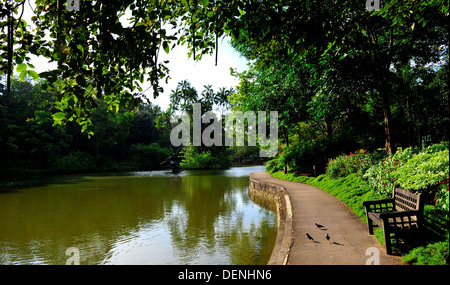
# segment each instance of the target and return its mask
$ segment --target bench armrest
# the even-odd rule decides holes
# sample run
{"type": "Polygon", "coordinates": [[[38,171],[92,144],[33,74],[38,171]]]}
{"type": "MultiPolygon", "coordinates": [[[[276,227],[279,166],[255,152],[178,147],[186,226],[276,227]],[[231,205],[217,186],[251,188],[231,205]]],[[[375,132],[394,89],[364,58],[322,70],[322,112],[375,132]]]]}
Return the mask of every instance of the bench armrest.
{"type": "Polygon", "coordinates": [[[395,202],[393,198],[388,198],[390,199],[385,199],[369,201],[363,201],[362,203],[365,208],[366,206],[366,210],[369,212],[371,211],[370,206],[375,205],[384,204],[393,203],[395,202]]]}

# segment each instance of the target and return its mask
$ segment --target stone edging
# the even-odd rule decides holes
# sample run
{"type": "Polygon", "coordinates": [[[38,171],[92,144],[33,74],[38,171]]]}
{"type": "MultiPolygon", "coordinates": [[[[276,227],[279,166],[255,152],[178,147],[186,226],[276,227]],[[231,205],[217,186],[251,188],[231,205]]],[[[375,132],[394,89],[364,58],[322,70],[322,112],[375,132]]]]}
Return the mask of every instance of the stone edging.
{"type": "Polygon", "coordinates": [[[286,265],[288,261],[290,249],[293,243],[293,216],[291,204],[289,196],[285,188],[279,185],[267,182],[263,182],[254,178],[251,172],[249,179],[249,190],[254,194],[270,199],[276,203],[278,222],[278,231],[276,241],[268,265],[286,265]]]}

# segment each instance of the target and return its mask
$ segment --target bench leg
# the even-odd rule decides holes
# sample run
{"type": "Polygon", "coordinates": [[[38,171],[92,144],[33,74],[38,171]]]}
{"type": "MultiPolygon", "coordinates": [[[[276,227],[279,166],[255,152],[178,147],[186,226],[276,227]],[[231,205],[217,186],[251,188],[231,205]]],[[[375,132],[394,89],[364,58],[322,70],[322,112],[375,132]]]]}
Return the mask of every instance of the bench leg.
{"type": "Polygon", "coordinates": [[[367,214],[367,211],[366,213],[366,217],[368,226],[369,234],[371,235],[375,234],[373,232],[373,222],[369,217],[367,214]]]}
{"type": "Polygon", "coordinates": [[[388,255],[390,255],[392,254],[392,250],[390,234],[389,227],[385,227],[384,222],[383,223],[383,229],[385,245],[386,251],[388,255]]]}
{"type": "Polygon", "coordinates": [[[374,230],[373,230],[374,228],[373,221],[369,219],[368,222],[368,224],[369,234],[372,235],[374,234],[374,230]]]}

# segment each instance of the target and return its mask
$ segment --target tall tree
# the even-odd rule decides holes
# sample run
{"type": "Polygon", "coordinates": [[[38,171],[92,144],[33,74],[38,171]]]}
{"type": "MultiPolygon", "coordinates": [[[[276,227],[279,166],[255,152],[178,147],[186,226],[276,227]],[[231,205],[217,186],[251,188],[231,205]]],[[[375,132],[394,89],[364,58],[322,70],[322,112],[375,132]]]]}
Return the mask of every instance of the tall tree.
{"type": "Polygon", "coordinates": [[[391,105],[393,98],[393,86],[396,76],[392,67],[397,63],[412,60],[422,64],[429,64],[441,60],[442,53],[448,51],[448,34],[447,30],[448,14],[448,7],[443,0],[413,1],[403,1],[397,0],[383,1],[384,5],[379,11],[367,11],[364,3],[353,1],[303,1],[301,5],[296,5],[296,1],[278,1],[274,0],[249,4],[252,9],[243,11],[234,27],[238,27],[241,36],[236,41],[237,48],[251,59],[255,59],[257,67],[269,69],[278,62],[290,64],[306,59],[318,88],[325,86],[330,90],[335,92],[342,88],[341,79],[349,83],[344,86],[347,90],[346,95],[353,92],[362,96],[374,96],[378,98],[383,110],[385,133],[385,145],[388,153],[395,151],[392,134],[392,122],[391,105]]]}

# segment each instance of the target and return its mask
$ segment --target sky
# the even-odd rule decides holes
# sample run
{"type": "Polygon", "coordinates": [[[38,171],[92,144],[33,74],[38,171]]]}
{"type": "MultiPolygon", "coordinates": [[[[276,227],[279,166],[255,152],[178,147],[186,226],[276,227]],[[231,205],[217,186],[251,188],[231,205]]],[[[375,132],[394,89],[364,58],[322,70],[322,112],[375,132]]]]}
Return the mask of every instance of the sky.
{"type": "MultiPolygon", "coordinates": [[[[153,99],[153,91],[148,82],[144,82],[142,86],[143,90],[149,88],[145,93],[152,103],[158,105],[165,111],[168,107],[170,102],[169,97],[171,91],[176,89],[178,82],[185,80],[189,81],[199,94],[204,90],[203,85],[211,85],[213,90],[217,92],[220,88],[224,87],[228,89],[232,87],[235,89],[239,82],[230,74],[230,68],[236,69],[239,73],[248,69],[247,60],[229,45],[230,37],[219,38],[218,59],[217,67],[215,64],[215,54],[211,55],[204,55],[201,61],[196,62],[191,58],[187,58],[188,50],[186,46],[177,46],[167,54],[161,48],[159,61],[169,60],[168,68],[170,78],[167,85],[163,79],[160,84],[164,91],[158,98],[153,99]]],[[[56,67],[56,63],[50,63],[44,58],[32,56],[30,63],[35,66],[35,71],[39,73],[56,67]]],[[[26,3],[24,15],[23,17],[30,26],[31,18],[32,14],[31,7],[36,7],[33,0],[30,4],[26,3]]]]}
{"type": "MultiPolygon", "coordinates": [[[[238,53],[229,43],[229,39],[225,38],[219,40],[218,57],[218,63],[215,67],[215,54],[211,55],[204,55],[201,61],[196,62],[191,58],[189,59],[187,55],[188,51],[185,46],[177,46],[167,54],[163,51],[160,52],[160,56],[168,59],[169,76],[171,77],[167,85],[162,80],[161,85],[164,89],[164,94],[159,96],[155,101],[152,97],[151,102],[159,105],[163,109],[167,109],[169,102],[168,98],[171,90],[175,90],[178,83],[183,80],[188,80],[199,94],[204,90],[204,85],[211,85],[214,91],[218,91],[221,87],[229,88],[233,87],[235,89],[239,82],[230,73],[230,68],[237,69],[238,73],[248,69],[247,60],[238,53]]],[[[152,90],[148,90],[149,97],[151,97],[152,90]]]]}

